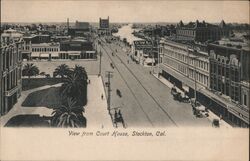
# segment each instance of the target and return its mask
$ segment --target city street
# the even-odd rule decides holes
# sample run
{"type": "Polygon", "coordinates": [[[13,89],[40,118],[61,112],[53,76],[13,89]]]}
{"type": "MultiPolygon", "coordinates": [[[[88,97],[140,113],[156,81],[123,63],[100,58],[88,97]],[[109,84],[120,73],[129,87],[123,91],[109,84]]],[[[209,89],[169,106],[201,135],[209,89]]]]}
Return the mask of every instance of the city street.
{"type": "MultiPolygon", "coordinates": [[[[98,47],[97,51],[102,51],[102,75],[107,82],[105,75],[105,71],[113,71],[113,78],[111,78],[111,108],[120,107],[126,124],[129,127],[147,127],[186,126],[211,126],[211,122],[206,118],[196,118],[192,113],[192,108],[190,104],[186,103],[181,103],[173,100],[170,90],[167,86],[162,83],[151,74],[148,72],[152,69],[149,67],[144,67],[140,65],[136,64],[130,60],[128,64],[129,58],[123,47],[121,47],[115,43],[109,44],[103,42],[98,47]],[[120,90],[122,94],[121,98],[116,95],[116,89],[120,90]],[[113,69],[110,64],[112,62],[115,68],[113,69]],[[113,52],[115,56],[112,56],[112,52],[113,52]],[[115,52],[117,48],[117,53],[115,52]]],[[[107,88],[106,91],[107,94],[107,88]]]]}

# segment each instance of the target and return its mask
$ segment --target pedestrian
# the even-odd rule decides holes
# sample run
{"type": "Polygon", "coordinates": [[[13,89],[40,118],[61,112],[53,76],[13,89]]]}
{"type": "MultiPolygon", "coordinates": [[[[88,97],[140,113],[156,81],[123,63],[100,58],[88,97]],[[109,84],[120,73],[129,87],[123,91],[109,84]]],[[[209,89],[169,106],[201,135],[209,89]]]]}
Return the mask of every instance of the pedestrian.
{"type": "Polygon", "coordinates": [[[222,120],[222,115],[220,113],[220,120],[222,120]]]}
{"type": "Polygon", "coordinates": [[[115,110],[115,114],[114,115],[116,121],[118,117],[118,115],[117,110],[115,110]]]}
{"type": "Polygon", "coordinates": [[[118,115],[121,119],[122,117],[121,110],[119,108],[118,115]]]}
{"type": "Polygon", "coordinates": [[[103,101],[103,97],[104,97],[102,93],[101,98],[103,101]]]}
{"type": "Polygon", "coordinates": [[[90,78],[88,81],[89,85],[90,83],[90,78]]]}

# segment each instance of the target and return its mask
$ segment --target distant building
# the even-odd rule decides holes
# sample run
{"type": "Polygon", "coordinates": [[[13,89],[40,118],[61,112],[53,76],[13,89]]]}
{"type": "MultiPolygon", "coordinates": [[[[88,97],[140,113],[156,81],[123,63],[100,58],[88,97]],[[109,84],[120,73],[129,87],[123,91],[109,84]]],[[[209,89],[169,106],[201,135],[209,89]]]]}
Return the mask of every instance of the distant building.
{"type": "Polygon", "coordinates": [[[50,35],[38,35],[33,34],[29,35],[24,35],[23,39],[24,41],[24,50],[22,51],[22,55],[23,59],[29,60],[32,59],[32,55],[31,55],[33,51],[32,50],[32,46],[37,46],[34,44],[47,44],[51,43],[51,39],[50,35]]]}
{"type": "Polygon", "coordinates": [[[96,59],[97,57],[96,53],[93,47],[93,43],[83,39],[72,39],[74,40],[69,40],[61,42],[60,44],[60,48],[59,59],[96,59]]]}
{"type": "Polygon", "coordinates": [[[53,36],[52,38],[51,36],[51,41],[54,42],[59,42],[69,40],[72,38],[69,36],[53,36]]]}
{"type": "Polygon", "coordinates": [[[210,24],[205,22],[206,21],[199,22],[198,20],[195,22],[189,22],[188,24],[184,25],[185,24],[181,21],[177,24],[176,31],[176,37],[178,40],[189,41],[193,41],[202,42],[219,40],[224,37],[228,37],[230,32],[229,33],[229,29],[223,20],[221,22],[219,25],[210,24]]]}
{"type": "Polygon", "coordinates": [[[29,59],[27,60],[40,59],[38,60],[44,59],[48,60],[55,59],[59,59],[60,44],[58,43],[42,43],[38,44],[31,44],[31,52],[32,50],[30,57],[26,59],[29,59]]]}
{"type": "Polygon", "coordinates": [[[215,43],[209,45],[209,56],[210,66],[210,86],[211,90],[215,92],[219,97],[218,101],[221,104],[215,108],[218,108],[213,110],[216,112],[220,112],[224,119],[226,119],[235,125],[245,127],[249,126],[249,122],[250,90],[250,55],[249,44],[246,44],[238,42],[234,42],[226,40],[222,40],[215,43]]]}
{"type": "Polygon", "coordinates": [[[86,33],[89,32],[90,32],[90,26],[88,22],[79,22],[77,20],[74,27],[69,27],[68,30],[68,35],[69,35],[73,37],[80,37],[78,36],[82,37],[86,36],[86,33]]]}
{"type": "Polygon", "coordinates": [[[131,50],[132,56],[133,59],[138,63],[142,65],[150,65],[155,64],[154,54],[155,50],[155,48],[153,48],[153,45],[151,41],[143,40],[135,40],[137,41],[133,41],[131,50]]]}
{"type": "Polygon", "coordinates": [[[23,43],[22,34],[19,33],[14,30],[10,29],[1,34],[1,42],[0,63],[0,112],[0,116],[6,114],[14,105],[17,101],[17,99],[21,96],[22,84],[21,78],[22,72],[22,53],[23,43]]]}
{"type": "Polygon", "coordinates": [[[109,23],[109,17],[106,19],[99,18],[99,25],[98,34],[101,35],[111,35],[111,31],[109,23]]]}

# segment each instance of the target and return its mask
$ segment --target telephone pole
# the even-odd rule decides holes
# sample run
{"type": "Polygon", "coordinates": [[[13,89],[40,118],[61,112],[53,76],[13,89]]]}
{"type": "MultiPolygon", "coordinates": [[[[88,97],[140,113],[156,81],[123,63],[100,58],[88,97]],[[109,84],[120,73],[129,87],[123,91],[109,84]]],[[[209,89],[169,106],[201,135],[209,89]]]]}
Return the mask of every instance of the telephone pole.
{"type": "Polygon", "coordinates": [[[101,61],[102,55],[101,48],[99,52],[100,56],[99,69],[99,74],[101,77],[101,61]]]}
{"type": "Polygon", "coordinates": [[[108,89],[108,94],[107,103],[108,107],[107,107],[110,114],[111,100],[111,90],[112,92],[111,87],[111,81],[110,80],[113,76],[113,72],[109,71],[106,71],[105,76],[106,77],[108,78],[108,81],[106,85],[107,85],[108,89]]]}
{"type": "Polygon", "coordinates": [[[158,79],[160,75],[160,41],[161,40],[157,39],[157,44],[158,58],[158,79]]]}

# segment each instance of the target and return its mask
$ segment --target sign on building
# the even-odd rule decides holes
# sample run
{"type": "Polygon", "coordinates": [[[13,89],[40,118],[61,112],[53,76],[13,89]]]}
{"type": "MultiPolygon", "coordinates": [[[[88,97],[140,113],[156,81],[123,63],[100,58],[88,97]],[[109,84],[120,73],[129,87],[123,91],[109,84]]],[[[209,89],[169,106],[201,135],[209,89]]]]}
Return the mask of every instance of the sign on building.
{"type": "Polygon", "coordinates": [[[152,42],[151,41],[141,40],[136,40],[138,41],[134,41],[134,43],[135,49],[139,50],[147,48],[152,48],[152,42]]]}

